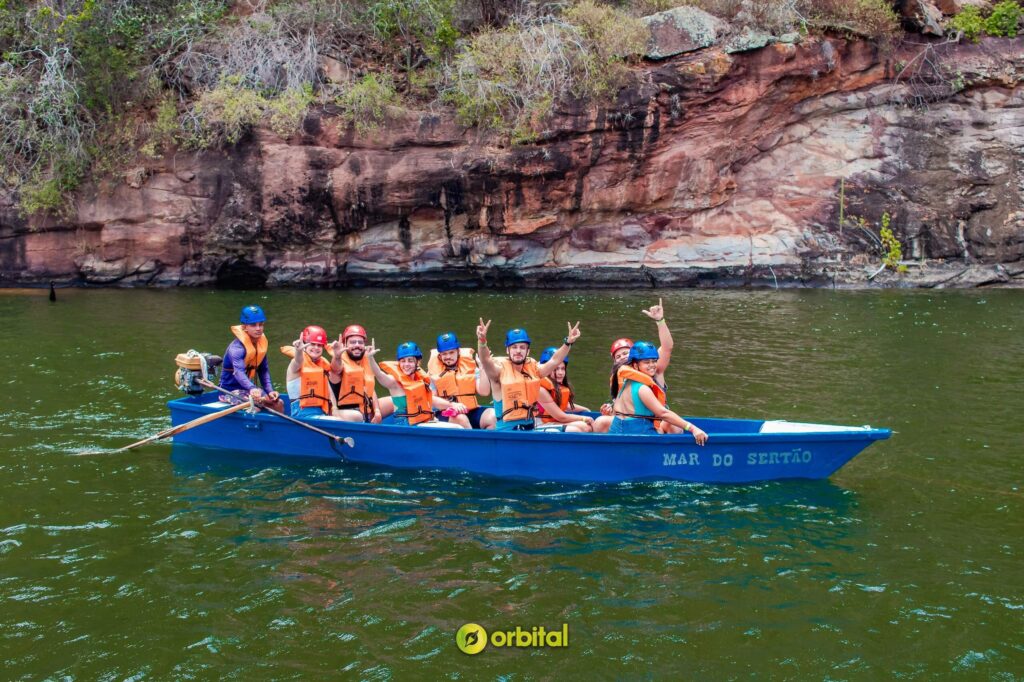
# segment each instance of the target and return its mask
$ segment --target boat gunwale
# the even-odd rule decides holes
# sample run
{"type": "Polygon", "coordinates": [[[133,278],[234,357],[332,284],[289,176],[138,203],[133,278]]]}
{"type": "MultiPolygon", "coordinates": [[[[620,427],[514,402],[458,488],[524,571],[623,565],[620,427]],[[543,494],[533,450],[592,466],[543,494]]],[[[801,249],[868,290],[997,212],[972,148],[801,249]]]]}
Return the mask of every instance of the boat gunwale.
{"type": "MultiPolygon", "coordinates": [[[[388,435],[378,430],[387,429],[397,436],[439,439],[450,438],[477,440],[555,441],[559,443],[583,443],[592,445],[596,443],[699,447],[690,434],[660,434],[656,435],[536,431],[505,431],[474,429],[446,429],[390,424],[372,424],[329,419],[302,419],[303,422],[340,435],[371,433],[375,435],[388,435]]],[[[852,430],[750,433],[709,432],[709,443],[713,439],[714,445],[761,443],[849,441],[876,441],[891,438],[891,429],[848,427],[852,430]]],[[[172,410],[179,409],[198,414],[206,414],[210,412],[206,405],[217,400],[200,400],[185,397],[167,401],[167,407],[172,410]]],[[[258,414],[232,415],[232,419],[254,419],[265,422],[286,423],[273,416],[258,414]]],[[[703,420],[747,422],[763,422],[767,420],[745,419],[728,419],[709,417],[685,417],[689,420],[699,422],[703,420]]],[[[290,423],[289,428],[302,428],[290,423]]]]}

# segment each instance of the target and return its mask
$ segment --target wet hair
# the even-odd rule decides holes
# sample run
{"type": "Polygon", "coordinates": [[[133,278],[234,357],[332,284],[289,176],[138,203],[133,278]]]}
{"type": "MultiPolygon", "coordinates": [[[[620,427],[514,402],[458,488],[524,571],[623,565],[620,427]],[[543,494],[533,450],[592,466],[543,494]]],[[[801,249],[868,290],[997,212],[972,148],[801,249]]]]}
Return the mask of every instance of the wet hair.
{"type": "MultiPolygon", "coordinates": [[[[561,405],[561,397],[563,384],[559,384],[552,375],[551,382],[553,386],[553,397],[556,405],[561,405]]],[[[569,390],[569,397],[568,404],[570,408],[575,407],[574,403],[575,393],[573,388],[569,380],[568,372],[566,367],[566,372],[564,376],[564,386],[569,390]]]]}
{"type": "Polygon", "coordinates": [[[610,378],[610,394],[613,401],[618,397],[619,389],[619,385],[617,373],[618,373],[618,369],[626,365],[630,364],[628,359],[621,362],[615,363],[613,365],[610,378]]]}

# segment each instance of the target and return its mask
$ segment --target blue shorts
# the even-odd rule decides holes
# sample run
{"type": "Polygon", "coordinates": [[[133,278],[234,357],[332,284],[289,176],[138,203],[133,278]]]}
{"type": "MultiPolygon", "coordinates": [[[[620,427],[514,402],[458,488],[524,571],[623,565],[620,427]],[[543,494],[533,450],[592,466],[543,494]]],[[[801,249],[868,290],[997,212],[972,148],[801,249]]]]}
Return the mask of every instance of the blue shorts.
{"type": "Polygon", "coordinates": [[[652,421],[644,419],[630,418],[623,419],[624,418],[614,417],[607,433],[622,434],[645,435],[659,435],[652,421]]]}
{"type": "Polygon", "coordinates": [[[501,431],[532,431],[535,427],[535,422],[532,420],[506,421],[499,419],[494,430],[501,431]]]}

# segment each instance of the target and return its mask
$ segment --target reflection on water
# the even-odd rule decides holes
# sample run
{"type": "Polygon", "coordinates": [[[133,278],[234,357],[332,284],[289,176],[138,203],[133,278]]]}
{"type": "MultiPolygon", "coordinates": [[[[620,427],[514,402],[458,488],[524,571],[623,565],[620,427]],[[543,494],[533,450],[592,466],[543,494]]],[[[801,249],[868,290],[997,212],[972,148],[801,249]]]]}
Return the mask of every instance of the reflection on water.
{"type": "MultiPolygon", "coordinates": [[[[0,410],[0,563],[0,640],[9,677],[85,679],[223,677],[402,679],[408,677],[747,677],[754,671],[790,678],[932,677],[963,673],[1006,680],[1024,672],[1020,591],[1022,490],[1024,302],[1016,292],[669,292],[664,298],[676,344],[669,398],[687,414],[881,425],[897,429],[893,439],[871,447],[828,481],[790,481],[744,486],[656,483],[581,485],[511,481],[472,475],[254,457],[182,446],[155,445],[125,454],[90,457],[71,454],[123,445],[165,427],[174,354],[192,348],[221,352],[233,311],[252,300],[268,309],[272,346],[318,320],[332,333],[357,316],[388,351],[408,336],[428,346],[441,322],[469,340],[477,315],[502,316],[496,325],[526,324],[539,344],[560,340],[566,319],[581,319],[584,339],[573,351],[571,372],[582,401],[597,404],[606,388],[608,342],[619,336],[653,337],[653,325],[639,314],[648,293],[231,292],[67,291],[55,305],[27,296],[0,297],[0,344],[10,359],[4,378],[11,398],[0,410]],[[570,623],[569,650],[489,651],[471,658],[454,649],[453,632],[466,621],[496,628],[570,623]]],[[[274,376],[283,377],[284,359],[275,357],[274,376]]]]}

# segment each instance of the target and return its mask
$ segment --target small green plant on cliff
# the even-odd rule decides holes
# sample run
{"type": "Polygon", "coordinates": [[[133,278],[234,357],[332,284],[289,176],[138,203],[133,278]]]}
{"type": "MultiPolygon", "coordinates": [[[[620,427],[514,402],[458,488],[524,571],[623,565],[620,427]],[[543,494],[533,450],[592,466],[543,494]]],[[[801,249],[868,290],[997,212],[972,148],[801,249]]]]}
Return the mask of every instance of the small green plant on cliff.
{"type": "Polygon", "coordinates": [[[968,5],[949,22],[950,27],[962,33],[963,37],[973,42],[979,42],[981,33],[984,29],[984,19],[978,6],[974,5],[968,5]]]}
{"type": "Polygon", "coordinates": [[[1022,16],[1022,9],[1015,0],[1004,0],[993,7],[992,12],[985,22],[984,30],[988,35],[996,37],[1016,37],[1022,16]]]}
{"type": "Polygon", "coordinates": [[[1018,32],[1022,16],[1024,12],[1016,0],[1005,0],[994,6],[988,17],[984,17],[981,7],[974,5],[968,5],[949,22],[950,27],[960,32],[967,39],[973,42],[978,42],[982,33],[995,37],[1015,37],[1018,32]]]}
{"type": "Polygon", "coordinates": [[[217,87],[202,92],[194,106],[183,118],[184,136],[187,146],[198,149],[220,144],[235,145],[251,129],[265,119],[275,133],[285,136],[295,131],[304,118],[313,98],[312,86],[307,84],[301,87],[284,91],[277,95],[265,95],[261,92],[247,87],[239,76],[229,76],[222,79],[217,87]]]}
{"type": "Polygon", "coordinates": [[[895,236],[890,226],[891,222],[891,218],[888,212],[882,214],[881,223],[880,236],[883,252],[883,263],[885,267],[901,273],[906,272],[906,266],[901,265],[902,257],[902,250],[900,242],[895,236]]]}
{"type": "Polygon", "coordinates": [[[307,82],[302,87],[289,89],[276,97],[267,100],[266,111],[269,118],[269,127],[279,136],[286,137],[296,131],[300,126],[314,100],[313,86],[307,82]]]}
{"type": "Polygon", "coordinates": [[[376,129],[386,118],[389,107],[397,106],[400,102],[395,86],[393,77],[388,73],[377,74],[369,73],[336,98],[336,103],[343,109],[342,118],[354,126],[359,133],[366,133],[376,129]]]}

